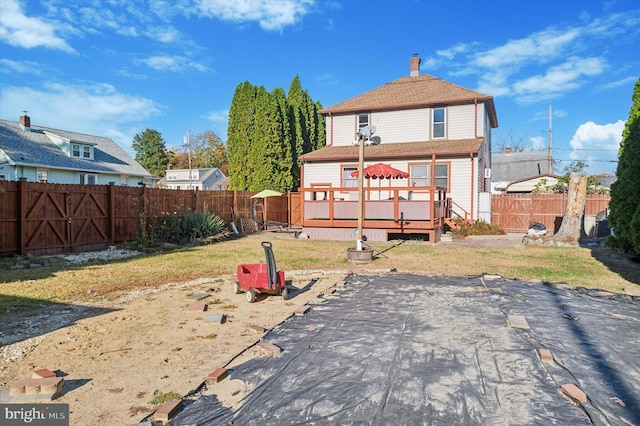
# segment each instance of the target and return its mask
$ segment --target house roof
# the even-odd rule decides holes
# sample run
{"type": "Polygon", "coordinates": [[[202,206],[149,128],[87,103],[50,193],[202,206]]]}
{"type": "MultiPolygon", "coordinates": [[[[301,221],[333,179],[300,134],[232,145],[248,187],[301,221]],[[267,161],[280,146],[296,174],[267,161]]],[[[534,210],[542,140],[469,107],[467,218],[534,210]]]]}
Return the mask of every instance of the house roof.
{"type": "Polygon", "coordinates": [[[453,84],[428,74],[416,76],[405,76],[367,92],[322,110],[318,112],[324,115],[344,113],[352,113],[360,111],[391,110],[419,108],[436,105],[444,105],[472,103],[476,101],[485,103],[490,120],[492,129],[498,127],[497,116],[493,97],[453,84]]]}
{"type": "MultiPolygon", "coordinates": [[[[483,139],[465,139],[453,141],[449,140],[420,142],[398,143],[372,145],[365,147],[365,157],[367,161],[378,159],[385,160],[396,158],[413,158],[423,156],[430,156],[434,153],[440,157],[444,155],[454,155],[477,154],[483,142],[483,139]]],[[[328,146],[300,156],[299,159],[306,162],[337,161],[357,161],[359,157],[358,145],[350,145],[348,146],[328,146]]]]}
{"type": "Polygon", "coordinates": [[[79,171],[85,172],[140,176],[148,178],[154,178],[147,171],[110,138],[97,136],[38,126],[31,126],[29,130],[23,130],[18,122],[0,120],[0,149],[8,156],[10,165],[17,165],[79,171]],[[73,142],[89,144],[94,146],[94,160],[71,157],[63,151],[48,137],[47,133],[55,135],[73,142]]]}
{"type": "MultiPolygon", "coordinates": [[[[191,180],[187,178],[183,179],[172,179],[170,182],[173,184],[178,184],[199,183],[203,183],[217,171],[218,171],[221,177],[217,182],[225,177],[225,176],[219,168],[204,168],[192,169],[194,170],[199,170],[198,179],[191,179],[191,180]]],[[[173,171],[187,172],[187,177],[189,169],[171,169],[166,172],[173,171]]],[[[159,181],[159,185],[169,182],[165,176],[159,181]]]]}
{"type": "Polygon", "coordinates": [[[503,152],[497,153],[495,152],[491,153],[491,180],[495,182],[506,181],[510,182],[525,179],[543,174],[548,172],[548,151],[534,151],[512,152],[508,154],[503,152]]]}

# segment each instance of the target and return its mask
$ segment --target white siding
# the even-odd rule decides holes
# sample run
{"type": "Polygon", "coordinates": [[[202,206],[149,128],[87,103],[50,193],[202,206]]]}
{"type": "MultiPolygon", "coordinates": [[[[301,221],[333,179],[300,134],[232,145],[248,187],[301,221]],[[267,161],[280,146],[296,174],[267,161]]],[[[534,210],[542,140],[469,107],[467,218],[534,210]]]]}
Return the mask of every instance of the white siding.
{"type": "Polygon", "coordinates": [[[429,109],[419,109],[373,113],[371,116],[371,122],[376,128],[375,136],[380,138],[381,143],[393,143],[412,142],[427,141],[429,138],[429,109]]]}
{"type": "MultiPolygon", "coordinates": [[[[464,105],[462,106],[453,106],[447,108],[447,138],[451,140],[468,139],[475,137],[474,121],[475,121],[475,105],[464,105]]],[[[480,118],[479,123],[482,124],[482,118],[480,118]]]]}
{"type": "Polygon", "coordinates": [[[355,122],[356,118],[356,114],[349,114],[351,115],[335,116],[327,121],[333,120],[333,134],[327,132],[327,144],[333,143],[334,146],[344,146],[351,145],[356,139],[355,130],[356,126],[355,122]]]}

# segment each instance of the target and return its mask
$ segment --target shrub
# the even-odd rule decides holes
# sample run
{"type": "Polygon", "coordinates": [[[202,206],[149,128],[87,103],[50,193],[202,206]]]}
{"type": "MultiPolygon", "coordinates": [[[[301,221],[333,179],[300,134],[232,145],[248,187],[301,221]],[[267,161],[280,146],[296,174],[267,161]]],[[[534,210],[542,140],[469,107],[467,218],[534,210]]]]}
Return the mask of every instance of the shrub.
{"type": "MultiPolygon", "coordinates": [[[[146,230],[139,230],[138,245],[145,248],[151,246],[164,243],[181,244],[191,244],[197,241],[208,240],[219,240],[228,237],[229,233],[223,220],[214,214],[197,211],[193,211],[182,214],[164,214],[151,220],[146,230]]],[[[141,220],[141,228],[144,226],[141,220]]]]}
{"type": "Polygon", "coordinates": [[[499,226],[490,224],[481,219],[472,223],[466,222],[460,218],[455,218],[454,220],[458,228],[451,230],[452,235],[457,238],[463,238],[472,235],[503,235],[507,233],[499,226]]]}

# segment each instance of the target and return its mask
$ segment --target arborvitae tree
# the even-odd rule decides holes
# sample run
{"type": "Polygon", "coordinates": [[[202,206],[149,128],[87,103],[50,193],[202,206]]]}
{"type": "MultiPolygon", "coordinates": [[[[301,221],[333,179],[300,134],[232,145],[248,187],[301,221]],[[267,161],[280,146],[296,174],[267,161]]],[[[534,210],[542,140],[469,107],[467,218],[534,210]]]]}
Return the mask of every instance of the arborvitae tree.
{"type": "Polygon", "coordinates": [[[164,176],[169,161],[167,156],[165,143],[160,133],[155,130],[147,129],[145,131],[134,136],[132,146],[135,152],[135,160],[145,168],[152,175],[160,177],[164,176]]]}
{"type": "Polygon", "coordinates": [[[635,85],[629,117],[626,123],[619,152],[619,159],[616,173],[617,181],[611,186],[611,194],[609,222],[614,230],[615,236],[611,239],[614,246],[632,255],[640,256],[640,78],[635,85]]]}
{"type": "Polygon", "coordinates": [[[249,166],[249,154],[251,150],[252,130],[254,125],[255,107],[257,88],[247,81],[237,86],[230,109],[229,115],[227,149],[227,153],[229,162],[228,175],[230,178],[230,185],[231,189],[248,190],[248,180],[251,175],[251,170],[249,166]]]}
{"type": "Polygon", "coordinates": [[[320,149],[326,145],[326,138],[325,117],[317,113],[323,109],[322,104],[318,100],[315,105],[316,116],[318,121],[317,122],[316,131],[317,137],[316,144],[314,149],[320,149]]]}
{"type": "Polygon", "coordinates": [[[269,94],[264,87],[257,88],[247,82],[237,87],[230,110],[227,147],[229,163],[229,173],[231,188],[242,190],[261,190],[266,188],[287,191],[298,189],[300,182],[300,172],[298,156],[324,146],[325,139],[323,119],[316,114],[321,105],[312,101],[308,93],[302,89],[297,75],[291,83],[289,94],[285,96],[283,89],[277,88],[269,94]]]}

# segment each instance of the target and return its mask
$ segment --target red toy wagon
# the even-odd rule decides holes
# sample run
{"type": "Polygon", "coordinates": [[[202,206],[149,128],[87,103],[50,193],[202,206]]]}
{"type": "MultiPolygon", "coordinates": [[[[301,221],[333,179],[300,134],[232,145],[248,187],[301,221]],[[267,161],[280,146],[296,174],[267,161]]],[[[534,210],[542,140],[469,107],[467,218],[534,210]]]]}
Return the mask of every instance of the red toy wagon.
{"type": "Polygon", "coordinates": [[[237,280],[234,286],[235,293],[239,294],[245,291],[248,302],[254,302],[257,294],[281,295],[284,301],[289,299],[289,291],[286,286],[284,271],[277,271],[275,260],[270,242],[262,242],[261,244],[264,249],[266,258],[266,263],[252,264],[242,264],[238,265],[237,276],[237,280]]]}

